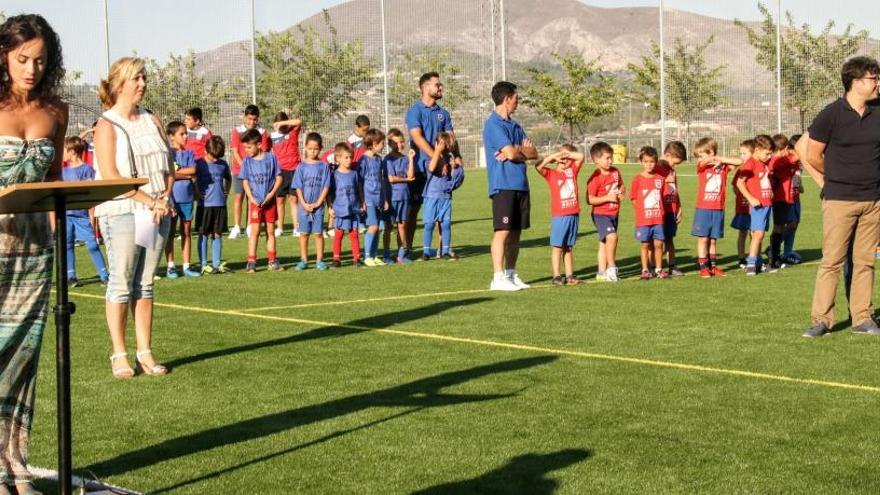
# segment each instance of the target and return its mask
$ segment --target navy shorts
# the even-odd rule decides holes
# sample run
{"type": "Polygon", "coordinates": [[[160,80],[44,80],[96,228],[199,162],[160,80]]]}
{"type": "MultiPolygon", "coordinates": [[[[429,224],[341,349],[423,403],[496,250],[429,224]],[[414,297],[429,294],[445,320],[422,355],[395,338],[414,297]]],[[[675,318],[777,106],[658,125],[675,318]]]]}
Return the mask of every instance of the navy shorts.
{"type": "Polygon", "coordinates": [[[571,215],[553,216],[551,222],[550,246],[554,247],[571,247],[575,245],[577,238],[579,227],[579,215],[575,214],[571,215]]]}
{"type": "Polygon", "coordinates": [[[749,231],[759,231],[766,232],[769,230],[771,211],[772,213],[772,208],[768,206],[764,206],[754,207],[750,206],[750,224],[749,231]]]}
{"type": "Polygon", "coordinates": [[[694,217],[691,235],[698,237],[706,237],[714,239],[719,239],[724,237],[724,218],[725,214],[724,210],[713,210],[697,208],[694,217]]]}
{"type": "Polygon", "coordinates": [[[291,187],[292,181],[294,175],[294,171],[281,170],[282,181],[279,189],[276,196],[281,197],[286,196],[289,194],[295,194],[295,190],[291,187]]]}
{"type": "Polygon", "coordinates": [[[297,208],[297,213],[298,229],[300,233],[307,234],[321,234],[323,231],[324,207],[322,206],[309,213],[302,207],[297,208]]]}
{"type": "Polygon", "coordinates": [[[665,240],[663,225],[653,225],[649,226],[636,227],[635,232],[635,239],[641,242],[648,242],[652,240],[665,240]]]}
{"type": "Polygon", "coordinates": [[[750,214],[746,213],[739,213],[734,216],[730,226],[734,229],[742,231],[749,231],[751,223],[750,214]]]}
{"type": "Polygon", "coordinates": [[[394,200],[390,202],[390,209],[388,213],[388,220],[393,223],[396,224],[404,223],[406,221],[410,204],[408,200],[394,200]]]}
{"type": "Polygon", "coordinates": [[[796,220],[793,211],[795,205],[782,202],[774,202],[772,206],[773,214],[773,221],[774,225],[781,225],[790,223],[796,220]]]}
{"type": "Polygon", "coordinates": [[[676,214],[668,212],[664,215],[663,231],[664,239],[669,239],[674,238],[677,234],[678,227],[678,223],[676,219],[676,214]]]}
{"type": "Polygon", "coordinates": [[[178,217],[184,221],[192,221],[193,217],[193,202],[188,202],[186,203],[175,203],[174,207],[178,217]]]}
{"type": "Polygon", "coordinates": [[[593,214],[592,217],[600,242],[605,242],[608,235],[615,234],[616,236],[618,225],[618,216],[600,215],[593,214]]]}

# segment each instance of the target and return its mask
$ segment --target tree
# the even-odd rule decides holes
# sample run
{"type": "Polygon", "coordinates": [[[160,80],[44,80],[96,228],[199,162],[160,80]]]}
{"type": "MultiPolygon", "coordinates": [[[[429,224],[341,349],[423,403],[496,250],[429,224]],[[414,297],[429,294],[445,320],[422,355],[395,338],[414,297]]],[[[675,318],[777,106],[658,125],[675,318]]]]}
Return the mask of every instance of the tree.
{"type": "Polygon", "coordinates": [[[615,76],[601,71],[598,58],[586,62],[580,53],[560,54],[551,54],[564,70],[561,78],[549,71],[530,66],[527,70],[533,81],[524,87],[525,104],[535,109],[538,113],[549,117],[562,126],[567,127],[570,141],[574,141],[574,129],[589,120],[614,113],[618,107],[618,94],[615,76]]]}
{"type": "MultiPolygon", "coordinates": [[[[674,39],[671,51],[665,53],[666,107],[669,116],[685,124],[685,136],[689,135],[690,125],[701,113],[724,102],[720,92],[727,86],[722,78],[726,65],[708,67],[704,52],[714,41],[714,34],[703,43],[690,48],[679,38],[674,39]]],[[[653,110],[660,110],[660,70],[659,66],[660,48],[658,43],[651,41],[651,54],[642,56],[639,64],[628,63],[629,70],[633,73],[636,86],[642,89],[633,91],[631,98],[645,100],[653,110]]]]}
{"type": "Polygon", "coordinates": [[[467,81],[461,77],[461,68],[451,62],[452,51],[448,49],[423,47],[420,51],[410,50],[402,53],[389,82],[389,103],[395,107],[406,108],[422,96],[417,82],[423,73],[432,71],[440,74],[444,85],[443,105],[450,111],[474,99],[467,81]]]}
{"type": "Polygon", "coordinates": [[[164,122],[181,119],[186,110],[195,106],[202,108],[205,122],[213,123],[218,122],[222,102],[235,99],[240,92],[237,81],[222,81],[208,82],[205,77],[197,74],[195,53],[191,50],[185,55],[170,55],[166,65],[160,65],[155,59],[145,58],[145,70],[149,86],[144,98],[143,106],[153,112],[164,122]]]}
{"type": "MultiPolygon", "coordinates": [[[[864,29],[853,34],[853,24],[848,24],[841,35],[832,35],[831,31],[836,24],[830,19],[819,34],[814,35],[808,23],[797,27],[792,13],[785,11],[786,25],[782,30],[781,60],[783,101],[785,107],[798,112],[801,132],[805,130],[806,115],[814,115],[831,99],[840,94],[840,68],[846,59],[856,54],[862,44],[867,40],[869,33],[864,29]]],[[[756,61],[775,75],[777,67],[776,22],[767,6],[759,2],[758,9],[763,17],[758,31],[740,20],[735,20],[735,24],[745,30],[750,44],[756,49],[756,61]]]]}
{"type": "Polygon", "coordinates": [[[314,27],[298,26],[299,39],[290,31],[260,35],[256,39],[255,58],[263,66],[257,78],[257,93],[260,106],[269,109],[289,109],[292,113],[312,127],[325,127],[331,118],[341,116],[356,104],[354,93],[363,84],[372,81],[377,70],[375,61],[364,53],[363,41],[339,42],[337,30],[332,25],[328,11],[324,9],[323,18],[328,37],[322,38],[314,27]]]}

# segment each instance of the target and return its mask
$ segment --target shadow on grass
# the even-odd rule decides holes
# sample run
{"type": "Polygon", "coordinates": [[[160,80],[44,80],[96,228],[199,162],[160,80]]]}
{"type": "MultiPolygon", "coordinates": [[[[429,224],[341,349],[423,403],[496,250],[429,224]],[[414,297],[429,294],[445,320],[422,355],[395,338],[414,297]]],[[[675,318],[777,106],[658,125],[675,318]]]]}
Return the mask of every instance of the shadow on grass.
{"type": "Polygon", "coordinates": [[[592,455],[590,451],[581,449],[568,449],[546,454],[528,454],[516,457],[503,466],[471,479],[447,483],[414,492],[412,495],[444,495],[448,494],[465,495],[470,494],[539,495],[552,495],[558,488],[560,483],[547,477],[548,473],[564,468],[587,459],[592,455]]]}
{"type": "MultiPolygon", "coordinates": [[[[443,393],[443,389],[459,385],[494,374],[518,371],[556,361],[557,356],[539,356],[505,361],[444,373],[388,388],[245,420],[240,422],[174,438],[85,467],[100,476],[112,476],[148,467],[158,463],[193,455],[217,448],[221,448],[364,411],[371,408],[403,407],[411,409],[393,416],[397,417],[425,409],[494,400],[512,397],[516,393],[496,394],[457,394],[443,393]]],[[[352,430],[330,434],[320,439],[191,480],[184,481],[175,485],[151,493],[166,492],[280,455],[321,443],[355,430],[367,427],[363,425],[352,430]]],[[[389,420],[387,418],[368,425],[373,425],[389,420]]]]}
{"type": "Polygon", "coordinates": [[[250,351],[277,346],[318,339],[336,338],[366,332],[378,328],[385,328],[414,321],[436,315],[455,307],[475,305],[492,299],[484,297],[479,297],[460,300],[439,302],[417,308],[376,315],[343,323],[338,326],[328,326],[316,328],[305,332],[270,340],[210,351],[169,361],[163,364],[171,369],[207,360],[250,351]]]}

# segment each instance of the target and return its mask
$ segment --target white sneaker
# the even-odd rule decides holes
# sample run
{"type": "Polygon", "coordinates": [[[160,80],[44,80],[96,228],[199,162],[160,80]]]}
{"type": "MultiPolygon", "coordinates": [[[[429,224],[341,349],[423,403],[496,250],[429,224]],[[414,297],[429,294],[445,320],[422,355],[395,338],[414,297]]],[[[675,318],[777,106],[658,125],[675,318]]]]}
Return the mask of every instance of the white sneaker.
{"type": "Polygon", "coordinates": [[[330,238],[330,234],[329,231],[325,230],[323,232],[323,237],[326,238],[330,238]]]}
{"type": "Polygon", "coordinates": [[[509,280],[515,285],[521,289],[528,289],[532,287],[525,283],[518,275],[515,271],[509,271],[508,274],[509,280]]]}
{"type": "Polygon", "coordinates": [[[522,288],[518,286],[507,277],[494,277],[490,285],[490,290],[495,291],[518,291],[522,288]]]}
{"type": "Polygon", "coordinates": [[[251,226],[252,225],[248,224],[245,230],[246,234],[246,235],[249,239],[251,236],[251,226]]]}
{"type": "Polygon", "coordinates": [[[283,230],[279,228],[276,228],[274,232],[275,237],[279,237],[282,236],[283,230]]]}
{"type": "Polygon", "coordinates": [[[292,232],[293,237],[300,237],[301,235],[301,233],[297,230],[299,229],[294,228],[293,233],[292,232]]]}
{"type": "Polygon", "coordinates": [[[615,282],[619,281],[619,280],[617,268],[616,266],[614,267],[608,267],[606,271],[606,276],[607,280],[611,282],[615,282]]]}
{"type": "Polygon", "coordinates": [[[234,239],[238,238],[241,234],[241,230],[239,226],[235,225],[230,231],[228,237],[230,239],[234,239]]]}

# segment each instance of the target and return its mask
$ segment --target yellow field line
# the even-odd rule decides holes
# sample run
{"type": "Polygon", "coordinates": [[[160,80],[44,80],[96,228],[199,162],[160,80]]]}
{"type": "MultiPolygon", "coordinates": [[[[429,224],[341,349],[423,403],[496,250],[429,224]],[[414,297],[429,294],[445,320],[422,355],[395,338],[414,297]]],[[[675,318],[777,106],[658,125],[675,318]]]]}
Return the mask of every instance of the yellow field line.
{"type": "MultiPolygon", "coordinates": [[[[799,384],[876,393],[880,393],[880,387],[829,381],[809,379],[727,368],[721,368],[651,359],[541,347],[531,345],[502,342],[400,330],[384,329],[363,326],[287,317],[253,314],[230,310],[221,310],[168,303],[154,303],[154,306],[159,307],[230,316],[239,316],[264,320],[303,324],[321,327],[333,327],[426,339],[524,351],[589,359],[609,361],[715,374],[799,384]]],[[[70,296],[98,299],[104,299],[104,297],[90,294],[71,292],[70,296]]]]}

